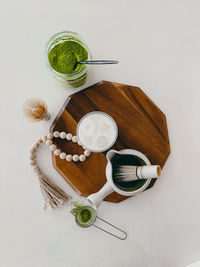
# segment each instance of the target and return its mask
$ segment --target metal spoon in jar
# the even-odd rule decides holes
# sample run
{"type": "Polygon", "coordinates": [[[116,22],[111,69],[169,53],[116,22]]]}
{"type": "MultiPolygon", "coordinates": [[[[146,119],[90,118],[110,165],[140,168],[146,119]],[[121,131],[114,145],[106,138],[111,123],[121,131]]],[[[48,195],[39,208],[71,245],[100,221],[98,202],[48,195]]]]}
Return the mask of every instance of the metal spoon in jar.
{"type": "Polygon", "coordinates": [[[120,63],[116,60],[91,60],[87,61],[77,61],[74,67],[74,70],[77,66],[77,64],[87,64],[94,65],[109,64],[116,64],[120,63]]]}

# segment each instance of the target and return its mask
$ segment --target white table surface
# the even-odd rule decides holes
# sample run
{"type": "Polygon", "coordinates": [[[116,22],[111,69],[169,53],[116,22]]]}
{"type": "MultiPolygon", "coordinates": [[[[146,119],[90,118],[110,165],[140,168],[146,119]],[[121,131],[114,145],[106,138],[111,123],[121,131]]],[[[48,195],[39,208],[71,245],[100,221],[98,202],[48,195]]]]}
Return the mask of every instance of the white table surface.
{"type": "MultiPolygon", "coordinates": [[[[154,0],[110,0],[92,1],[88,0],[30,1],[21,0],[15,1],[8,0],[1,3],[0,15],[1,49],[0,69],[1,73],[0,100],[1,142],[0,165],[0,267],[7,267],[123,267],[181,267],[200,259],[200,184],[199,169],[200,147],[200,74],[200,1],[170,0],[166,1],[154,0]],[[138,86],[166,113],[171,145],[171,154],[164,167],[162,177],[152,189],[119,204],[103,202],[99,210],[99,215],[111,221],[127,231],[129,239],[121,241],[105,234],[92,227],[86,230],[77,227],[69,216],[67,207],[52,211],[42,211],[43,200],[37,178],[28,163],[28,152],[33,142],[48,131],[49,127],[67,96],[77,90],[68,90],[59,85],[45,68],[43,55],[45,43],[49,37],[55,33],[64,30],[72,30],[80,33],[87,39],[95,59],[118,59],[121,63],[116,66],[93,67],[86,85],[79,89],[104,79],[138,86]],[[26,120],[22,113],[22,106],[25,100],[33,95],[43,98],[48,104],[51,115],[51,121],[34,124],[26,120]]],[[[76,195],[70,187],[52,167],[50,153],[44,145],[39,154],[42,167],[69,194],[76,195]]]]}

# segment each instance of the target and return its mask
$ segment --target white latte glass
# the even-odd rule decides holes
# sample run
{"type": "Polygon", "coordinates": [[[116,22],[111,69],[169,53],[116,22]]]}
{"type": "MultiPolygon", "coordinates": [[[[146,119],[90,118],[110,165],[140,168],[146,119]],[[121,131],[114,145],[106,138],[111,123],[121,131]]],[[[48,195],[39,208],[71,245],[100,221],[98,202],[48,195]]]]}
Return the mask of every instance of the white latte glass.
{"type": "Polygon", "coordinates": [[[116,140],[118,135],[118,130],[117,125],[113,118],[109,115],[106,113],[99,111],[95,111],[89,113],[82,117],[82,118],[79,122],[77,128],[77,135],[78,139],[83,146],[87,149],[93,152],[102,152],[107,150],[111,147],[112,147],[116,140]]]}

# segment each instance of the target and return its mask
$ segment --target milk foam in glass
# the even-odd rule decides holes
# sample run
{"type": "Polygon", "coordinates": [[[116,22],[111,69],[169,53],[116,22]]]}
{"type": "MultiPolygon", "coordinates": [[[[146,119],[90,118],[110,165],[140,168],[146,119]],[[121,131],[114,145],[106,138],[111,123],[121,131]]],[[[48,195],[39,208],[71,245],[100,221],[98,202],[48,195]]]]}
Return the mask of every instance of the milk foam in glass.
{"type": "Polygon", "coordinates": [[[116,124],[113,118],[109,115],[103,112],[97,111],[93,112],[91,112],[85,115],[80,121],[77,128],[77,135],[79,140],[84,147],[89,150],[95,152],[102,152],[108,150],[115,142],[117,138],[118,133],[118,129],[116,124]]]}

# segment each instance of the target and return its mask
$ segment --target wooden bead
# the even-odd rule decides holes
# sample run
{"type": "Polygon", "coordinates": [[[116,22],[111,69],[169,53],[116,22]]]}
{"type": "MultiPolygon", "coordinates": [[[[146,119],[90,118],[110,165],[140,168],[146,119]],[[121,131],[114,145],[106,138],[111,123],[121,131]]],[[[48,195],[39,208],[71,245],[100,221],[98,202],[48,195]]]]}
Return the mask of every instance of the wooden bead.
{"type": "Polygon", "coordinates": [[[81,142],[79,141],[78,140],[78,145],[81,146],[82,146],[81,142]]]}
{"type": "Polygon", "coordinates": [[[44,137],[43,135],[41,139],[43,140],[44,143],[47,139],[47,136],[45,135],[44,137]]]}
{"type": "Polygon", "coordinates": [[[54,152],[55,155],[58,156],[61,154],[61,150],[60,149],[56,149],[54,152]]]}
{"type": "Polygon", "coordinates": [[[60,134],[59,131],[54,131],[53,136],[57,138],[61,135],[60,134]]]}
{"type": "Polygon", "coordinates": [[[51,151],[55,151],[57,149],[56,145],[53,144],[49,147],[51,151]]]}
{"type": "Polygon", "coordinates": [[[75,154],[76,155],[72,155],[74,156],[72,157],[74,162],[77,162],[79,160],[79,156],[75,154]]]}
{"type": "Polygon", "coordinates": [[[34,168],[34,170],[36,173],[39,169],[40,168],[36,165],[34,168]]]}
{"type": "Polygon", "coordinates": [[[66,137],[66,133],[65,132],[61,132],[60,135],[60,136],[61,139],[65,139],[66,137]]]}
{"type": "Polygon", "coordinates": [[[91,152],[92,151],[86,150],[85,149],[84,154],[86,157],[90,156],[91,152]]]}
{"type": "Polygon", "coordinates": [[[51,146],[53,144],[52,140],[47,140],[45,143],[49,146],[51,146]]]}
{"type": "Polygon", "coordinates": [[[34,169],[34,171],[38,174],[42,173],[41,172],[40,168],[36,165],[34,169]]]}
{"type": "Polygon", "coordinates": [[[68,140],[72,140],[73,135],[70,133],[69,132],[66,136],[67,141],[68,140]]]}
{"type": "Polygon", "coordinates": [[[60,155],[61,160],[62,159],[66,159],[66,153],[64,152],[63,151],[60,155]]]}
{"type": "Polygon", "coordinates": [[[30,154],[29,157],[30,160],[32,160],[36,157],[35,156],[34,154],[30,154]]]}
{"type": "Polygon", "coordinates": [[[35,164],[36,166],[36,161],[34,160],[30,160],[30,165],[34,166],[35,164]]]}
{"type": "Polygon", "coordinates": [[[72,157],[73,158],[71,154],[69,154],[66,156],[66,160],[69,162],[72,161],[72,157]]]}
{"type": "Polygon", "coordinates": [[[37,142],[36,144],[35,142],[35,146],[34,144],[35,148],[38,148],[40,144],[37,142]]]}
{"type": "Polygon", "coordinates": [[[72,138],[72,142],[76,143],[77,141],[78,143],[78,139],[77,136],[73,136],[72,138]]]}
{"type": "Polygon", "coordinates": [[[35,172],[39,175],[42,175],[42,171],[38,168],[35,172]]]}
{"type": "Polygon", "coordinates": [[[41,138],[38,140],[38,144],[39,142],[40,144],[44,142],[43,141],[41,138]]]}
{"type": "Polygon", "coordinates": [[[47,137],[49,140],[53,139],[54,135],[53,137],[53,133],[48,133],[47,137]]]}
{"type": "Polygon", "coordinates": [[[36,148],[34,146],[32,149],[31,147],[30,153],[35,153],[36,152],[36,148]]]}
{"type": "Polygon", "coordinates": [[[79,158],[80,161],[82,162],[86,160],[86,156],[84,155],[80,155],[79,158]]]}
{"type": "Polygon", "coordinates": [[[37,174],[39,176],[43,174],[40,169],[39,169],[35,171],[37,174]]]}

